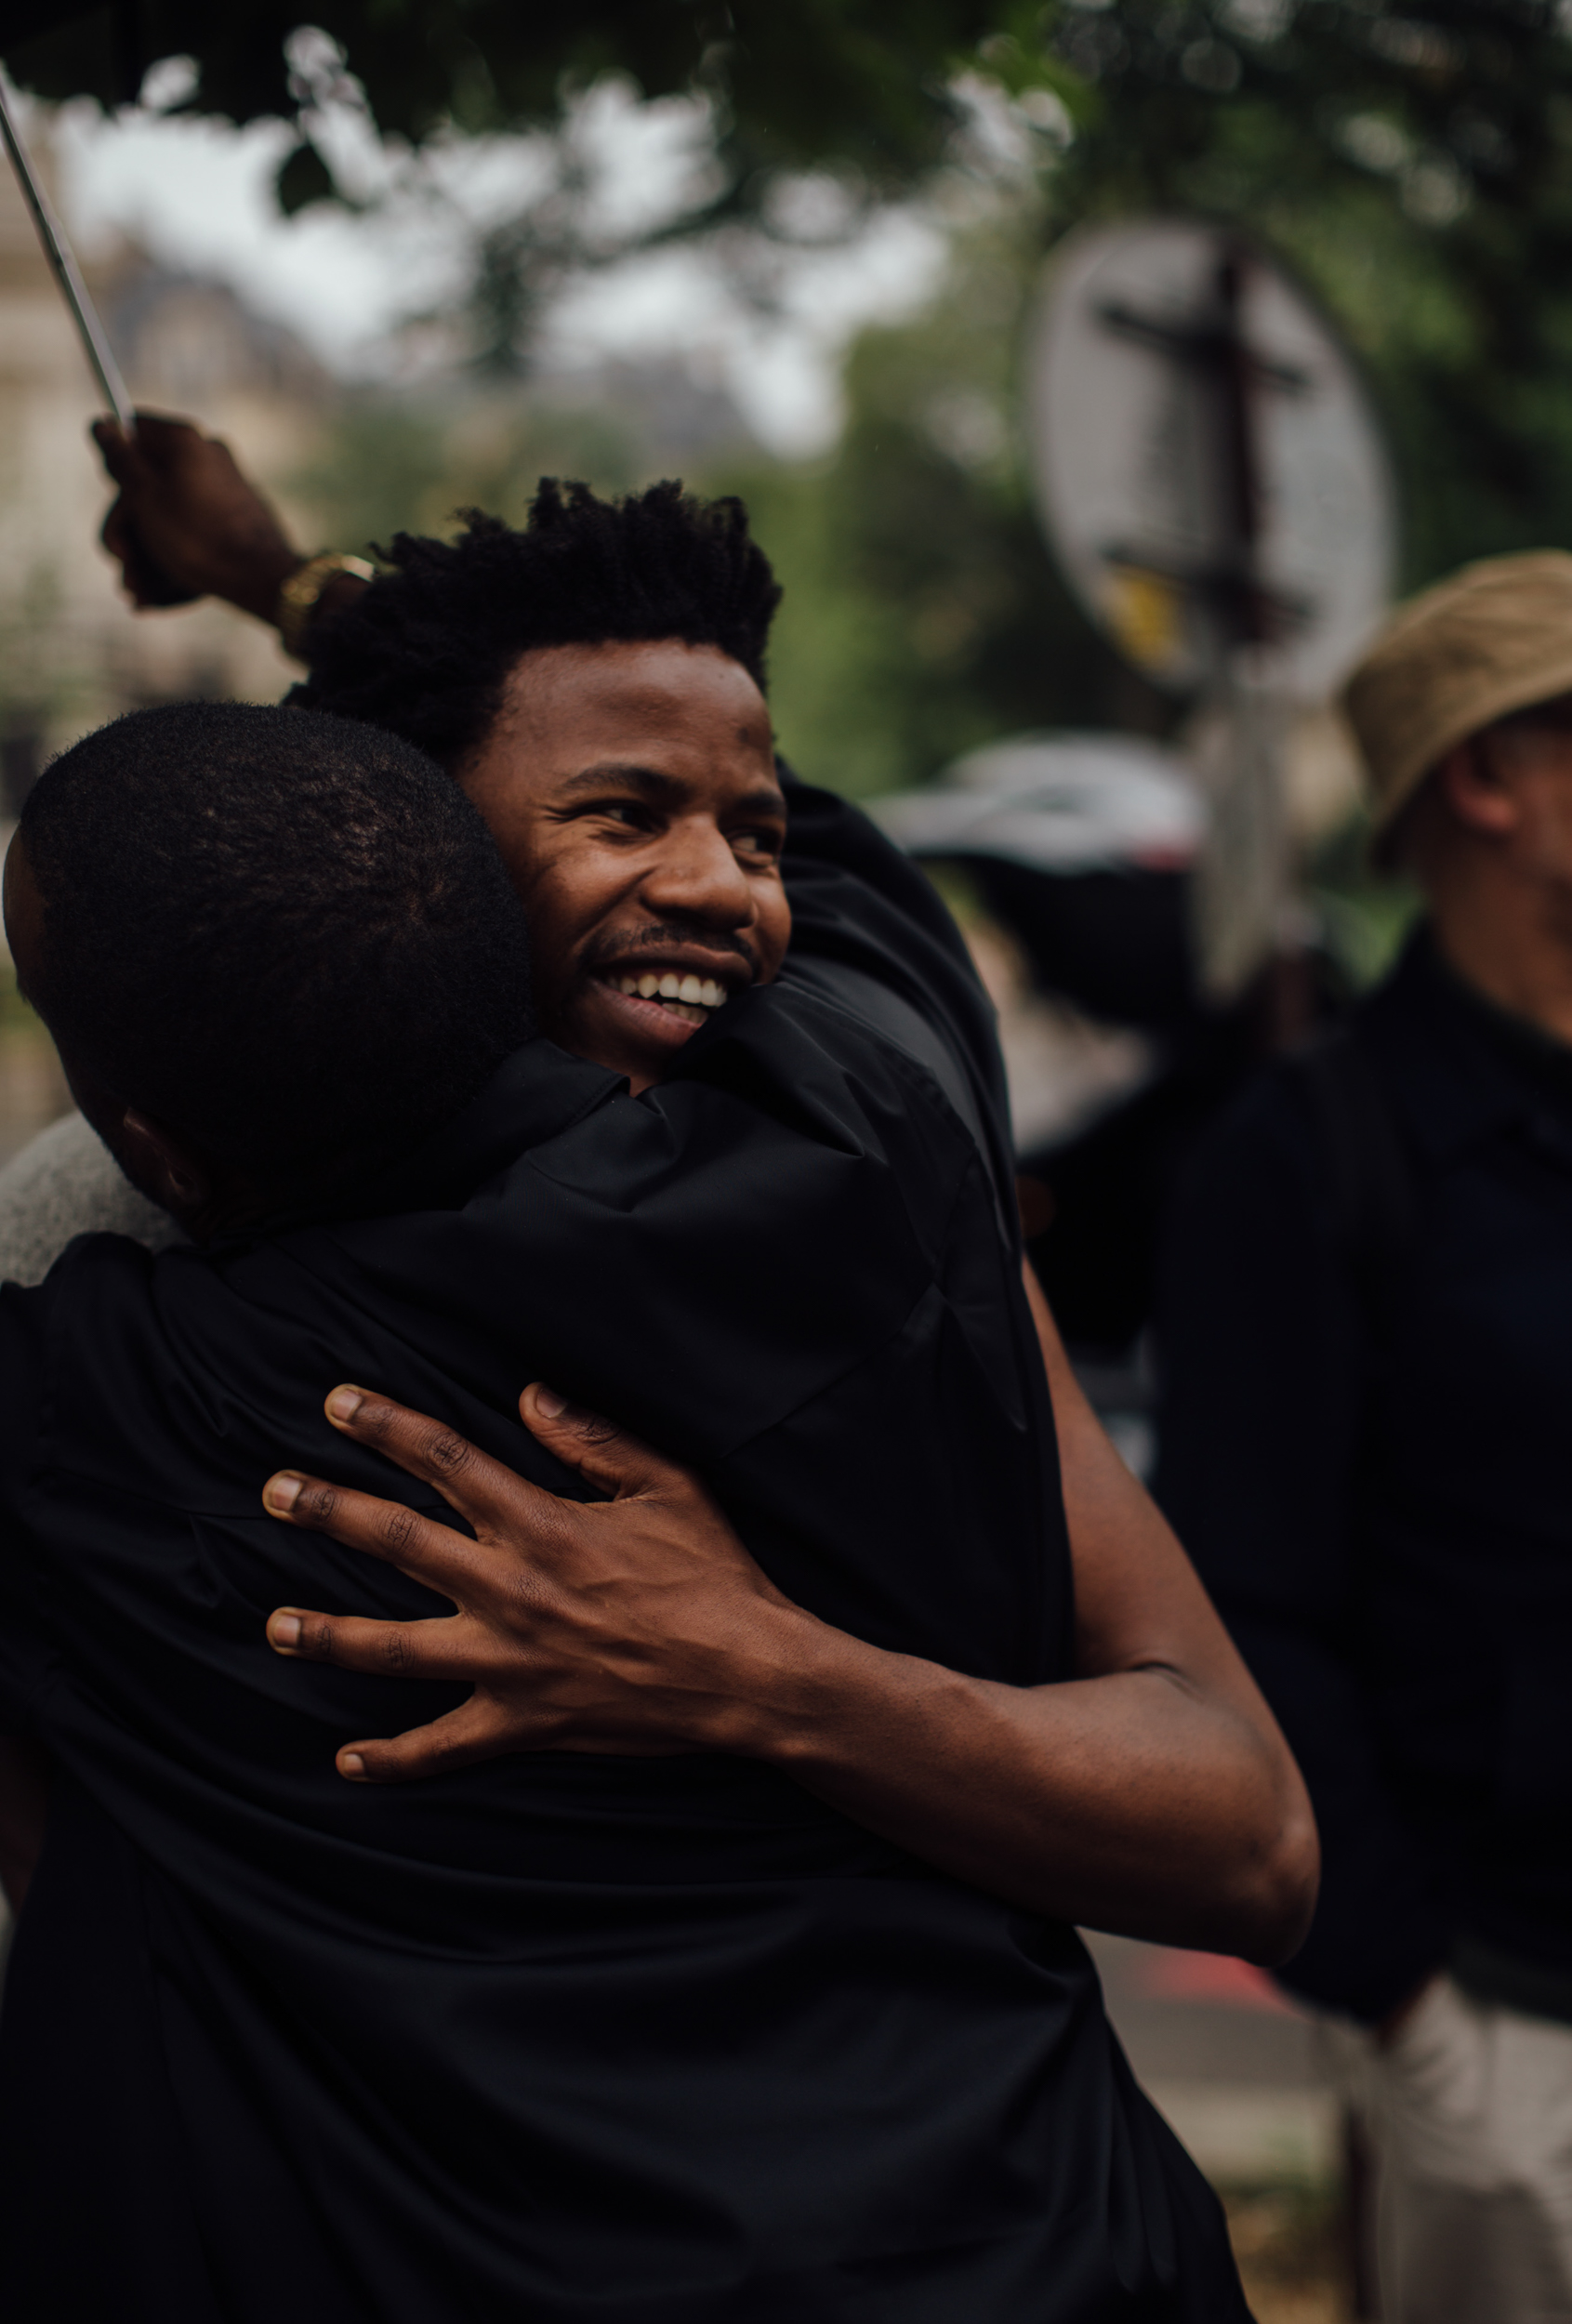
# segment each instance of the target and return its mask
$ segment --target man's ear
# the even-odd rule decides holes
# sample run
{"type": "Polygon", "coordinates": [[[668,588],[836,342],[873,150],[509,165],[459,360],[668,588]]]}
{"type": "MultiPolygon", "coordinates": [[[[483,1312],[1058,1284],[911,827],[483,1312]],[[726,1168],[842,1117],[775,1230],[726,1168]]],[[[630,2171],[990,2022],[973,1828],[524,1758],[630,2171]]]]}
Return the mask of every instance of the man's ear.
{"type": "Polygon", "coordinates": [[[200,1156],[173,1131],[151,1116],[128,1107],[123,1111],[115,1134],[108,1141],[126,1175],[142,1193],[184,1223],[200,1217],[213,1202],[216,1191],[210,1170],[200,1156]]]}
{"type": "Polygon", "coordinates": [[[1517,828],[1521,814],[1520,803],[1511,784],[1504,780],[1487,738],[1476,735],[1455,746],[1439,763],[1433,779],[1453,817],[1466,829],[1482,837],[1507,838],[1517,828]]]}

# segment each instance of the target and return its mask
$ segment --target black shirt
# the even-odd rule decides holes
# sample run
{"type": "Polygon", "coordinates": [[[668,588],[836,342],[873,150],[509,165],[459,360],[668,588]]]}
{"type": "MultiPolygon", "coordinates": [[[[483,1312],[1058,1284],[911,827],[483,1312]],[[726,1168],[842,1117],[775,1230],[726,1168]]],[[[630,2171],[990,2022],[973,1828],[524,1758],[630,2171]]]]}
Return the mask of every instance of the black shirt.
{"type": "Polygon", "coordinates": [[[1379,1303],[1352,1263],[1302,1079],[1291,1065],[1267,1076],[1200,1157],[1170,1234],[1163,1340],[1168,1385],[1157,1492],[1282,1723],[1303,1768],[1321,1824],[1325,1875],[1313,1933],[1285,1977],[1305,1994],[1374,2020],[1460,1947],[1554,1972],[1572,1967],[1572,1735],[1565,1680],[1572,1619],[1572,1051],[1488,1004],[1446,968],[1422,933],[1359,1016],[1356,1033],[1392,1114],[1411,1190],[1411,1223],[1379,1303]]]}
{"type": "Polygon", "coordinates": [[[419,1504],[421,1488],[327,1430],[321,1395],[347,1375],[437,1414],[531,1477],[571,1486],[516,1420],[519,1386],[539,1375],[701,1465],[767,1572],[807,1607],[864,1637],[1022,1684],[1065,1675],[1071,1648],[1069,1570],[1050,1409],[995,1182],[997,1073],[966,1027],[979,1002],[944,923],[895,909],[906,873],[859,824],[809,796],[793,802],[797,833],[823,826],[793,894],[813,967],[732,1002],[649,1094],[536,1042],[381,1192],[376,1215],[155,1257],[112,1236],[76,1244],[40,1289],[0,1298],[0,1389],[10,1421],[0,1484],[11,1698],[67,1772],[19,1934],[0,2037],[0,2288],[9,2315],[306,2324],[931,2324],[1244,2316],[1214,2200],[1127,2075],[1078,1938],[921,1867],[755,1762],[532,1753],[401,1789],[345,1786],[331,1761],[345,1736],[429,1717],[457,1697],[281,1660],[261,1628],[280,1602],[408,1615],[441,1605],[394,1572],[266,1518],[258,1487],[283,1459],[419,1504]],[[869,976],[937,1042],[931,1069],[829,997],[869,976]],[[848,861],[871,845],[876,879],[851,890],[848,861]]]}

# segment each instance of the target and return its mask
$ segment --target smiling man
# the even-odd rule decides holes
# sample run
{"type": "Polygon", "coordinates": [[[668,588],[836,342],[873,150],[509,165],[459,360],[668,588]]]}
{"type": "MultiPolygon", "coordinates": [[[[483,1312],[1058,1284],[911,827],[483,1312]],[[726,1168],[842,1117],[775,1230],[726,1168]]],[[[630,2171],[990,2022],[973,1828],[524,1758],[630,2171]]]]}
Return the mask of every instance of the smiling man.
{"type": "MultiPolygon", "coordinates": [[[[658,1078],[676,1050],[739,989],[775,977],[786,949],[791,919],[779,871],[787,810],[775,771],[771,720],[756,671],[715,647],[664,640],[541,647],[520,655],[482,745],[463,761],[460,781],[502,845],[533,928],[537,1002],[544,1028],[569,1049],[627,1073],[635,1092],[658,1078]]],[[[325,675],[302,699],[332,686],[325,675]]]]}
{"type": "MultiPolygon", "coordinates": [[[[1307,1860],[1291,1766],[1172,1549],[1144,1561],[1159,1619],[1105,1572],[1090,1615],[1105,1634],[1075,1686],[1072,1594],[1047,1387],[984,1155],[932,1074],[791,977],[738,995],[648,1092],[528,1033],[522,918],[484,825],[435,767],[367,724],[225,705],[142,712],[73,748],[27,802],[7,899],[21,973],[101,1134],[193,1242],[153,1260],[121,1237],[84,1237],[37,1290],[0,1297],[0,1718],[48,1747],[62,1771],[0,2019],[0,2300],[18,2317],[116,2315],[152,2324],[460,2324],[852,2323],[1217,2324],[1244,2316],[1216,2203],[1127,2074],[1063,1907],[1161,1911],[1274,1948],[1302,1915],[1307,1860]],[[397,1789],[340,1782],[332,1743],[376,1716],[380,1682],[273,1656],[264,1618],[321,1587],[386,1618],[443,1612],[385,1566],[342,1560],[262,1510],[275,1444],[373,1491],[390,1472],[324,1425],[319,1384],[331,1350],[536,1484],[571,1484],[572,1432],[538,1394],[514,1418],[521,1371],[614,1404],[702,1466],[738,1528],[740,1565],[716,1587],[768,1662],[762,1610],[790,1601],[926,1691],[916,1724],[1035,1723],[1041,1795],[1015,1900],[942,1874],[814,1793],[763,1733],[696,1717],[707,1649],[656,1734],[602,1688],[600,1714],[539,1749],[397,1789]],[[1143,1667],[1165,1637],[1181,1685],[1143,1667]]],[[[653,1658],[685,1627],[680,1594],[657,1587],[653,1658]]],[[[416,1717],[459,1709],[442,1684],[409,1689],[416,1717]]]]}
{"type": "MultiPolygon", "coordinates": [[[[1314,1843],[1292,1768],[1173,1542],[1064,1387],[1065,1490],[1011,1214],[999,1070],[984,999],[932,892],[848,809],[774,776],[760,680],[773,584],[738,511],[662,488],[615,507],[545,490],[523,534],[477,519],[456,543],[396,542],[392,571],[321,631],[304,702],[423,745],[483,812],[529,911],[546,1041],[535,1044],[363,1224],[296,1240],[250,1280],[290,1351],[265,1385],[236,1331],[206,1341],[202,1405],[243,1413],[251,1499],[190,1501],[171,1537],[187,1650],[205,1663],[217,1525],[244,1591],[224,1636],[235,1657],[164,1776],[195,1782],[247,1703],[288,1702],[291,1734],[220,1750],[245,1796],[283,1776],[293,1810],[217,1840],[228,1999],[202,2025],[234,2089],[279,2097],[278,2075],[311,2058],[312,2112],[262,2140],[279,2196],[266,2212],[226,2185],[191,2076],[190,2169],[247,2263],[226,2285],[227,2314],[292,2310],[324,2239],[378,2315],[717,2319],[1195,2320],[1240,2313],[1217,2209],[1127,2078],[1072,1920],[1275,1955],[1294,1939],[1314,1878],[1314,1843]],[[338,1783],[327,1748],[383,1715],[377,1686],[269,1657],[261,1618],[284,1596],[309,1604],[302,1537],[260,1517],[257,1494],[280,1453],[325,1465],[310,1374],[326,1352],[537,1482],[566,1481],[514,1421],[505,1381],[540,1372],[698,1465],[756,1561],[751,1603],[726,1576],[703,1593],[739,1616],[707,1719],[667,1659],[692,1609],[665,1589],[637,1646],[644,1684],[540,1748],[401,1791],[338,1783]],[[791,1602],[799,1697],[778,1723],[730,1715],[784,1678],[759,1608],[791,1602]],[[268,1877],[295,1897],[310,1864],[314,1901],[273,1917],[264,1961],[231,1908],[268,1877]]],[[[152,1835],[110,1748],[95,1772],[178,1888],[212,1862],[213,1828],[152,1835]]],[[[93,1968],[46,1949],[35,1897],[21,1926],[38,2041],[93,1968]]],[[[333,1598],[352,1612],[441,1614],[441,1604],[360,1562],[337,1565],[333,1598]]],[[[110,1738],[170,1716],[163,1694],[125,1696],[110,1738]]],[[[465,1715],[447,1684],[411,1692],[405,1716],[465,1715]]],[[[390,1489],[348,1431],[340,1482],[390,1489]]],[[[114,1424],[140,1440],[136,1399],[163,1393],[153,1363],[114,1424]]],[[[100,1657],[104,1684],[135,1693],[139,1672],[100,1657]]],[[[535,1400],[530,1427],[572,1458],[535,1400]]],[[[207,1282],[207,1254],[167,1280],[207,1282]]]]}

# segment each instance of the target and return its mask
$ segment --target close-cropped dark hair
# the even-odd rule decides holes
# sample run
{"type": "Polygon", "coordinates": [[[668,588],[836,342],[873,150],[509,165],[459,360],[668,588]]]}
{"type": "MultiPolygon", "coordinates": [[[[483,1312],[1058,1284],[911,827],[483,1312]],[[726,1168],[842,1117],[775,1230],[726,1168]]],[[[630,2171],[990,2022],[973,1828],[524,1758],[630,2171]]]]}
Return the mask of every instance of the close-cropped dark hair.
{"type": "Polygon", "coordinates": [[[741,664],[763,689],[768,632],[781,594],[768,561],[749,535],[746,508],[733,497],[703,502],[670,481],[616,500],[601,500],[585,485],[543,479],[523,531],[473,509],[452,542],[399,534],[381,554],[390,566],[351,606],[324,625],[313,643],[312,674],[288,697],[293,704],[380,725],[407,738],[453,771],[495,723],[507,677],[522,654],[555,645],[670,640],[716,647],[741,664]]]}
{"type": "Polygon", "coordinates": [[[24,805],[19,835],[44,906],[42,957],[28,990],[67,1057],[113,1097],[192,1137],[207,1154],[271,1179],[332,1175],[409,1144],[457,1109],[530,1032],[525,919],[488,828],[456,786],[409,744],[376,730],[284,707],[193,703],[133,712],[84,739],[47,767],[24,805]]]}

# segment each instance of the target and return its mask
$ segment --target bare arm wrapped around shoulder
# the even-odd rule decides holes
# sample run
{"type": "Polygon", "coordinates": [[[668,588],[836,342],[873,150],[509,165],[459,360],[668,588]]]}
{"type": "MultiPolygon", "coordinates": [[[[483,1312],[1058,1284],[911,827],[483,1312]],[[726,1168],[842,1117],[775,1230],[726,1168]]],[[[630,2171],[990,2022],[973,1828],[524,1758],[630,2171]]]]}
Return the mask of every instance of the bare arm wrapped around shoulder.
{"type": "Polygon", "coordinates": [[[397,1506],[289,1472],[271,1480],[263,1498],[274,1513],[387,1559],[450,1598],[457,1612],[428,1622],[389,1623],[281,1608],[268,1627],[278,1650],[384,1673],[470,1681],[474,1694],[445,1719],[393,1739],[347,1744],[338,1766],[359,1780],[404,1780],[510,1750],[721,1751],[768,1760],[834,1807],[942,1870],[1033,1911],[1139,1937],[1279,1961],[1301,1943],[1314,1902],[1319,1858],[1310,1803],[1288,1748],[1169,1528],[1116,1455],[1078,1391],[1036,1283],[1028,1280],[1058,1419],[1075,1574],[1077,1676],[1029,1689],[973,1678],[868,1644],[822,1623],[773,1589],[696,1477],[536,1386],[521,1402],[524,1420],[548,1450],[614,1498],[582,1505],[543,1493],[432,1422],[365,1392],[336,1391],[327,1409],[338,1427],[435,1486],[475,1530],[475,1540],[397,1506]]]}

